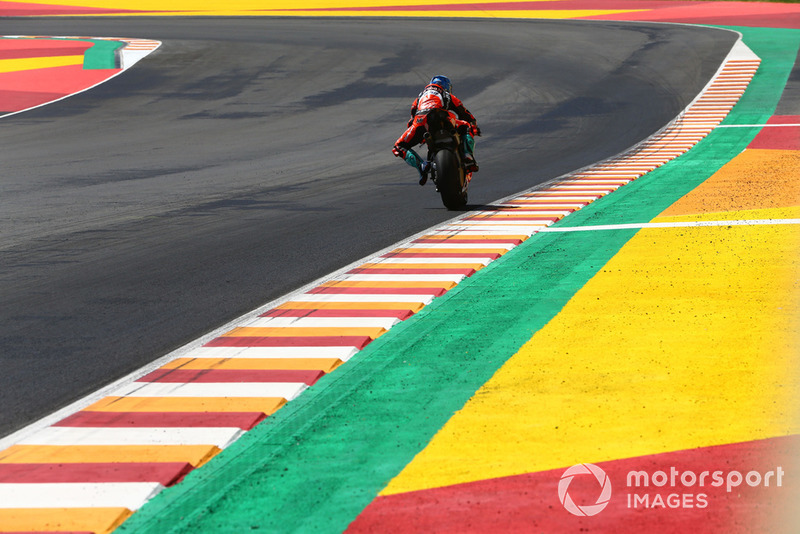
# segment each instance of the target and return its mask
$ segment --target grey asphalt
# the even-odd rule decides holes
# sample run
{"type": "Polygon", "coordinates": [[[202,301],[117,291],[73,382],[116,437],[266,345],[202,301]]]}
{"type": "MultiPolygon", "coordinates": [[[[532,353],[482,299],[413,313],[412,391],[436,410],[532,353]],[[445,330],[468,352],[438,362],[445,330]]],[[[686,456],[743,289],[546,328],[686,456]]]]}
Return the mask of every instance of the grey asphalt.
{"type": "Polygon", "coordinates": [[[0,436],[8,434],[254,308],[405,237],[452,217],[431,186],[418,187],[414,170],[392,156],[390,148],[405,126],[411,101],[432,74],[446,74],[454,80],[454,91],[476,116],[485,136],[478,139],[477,154],[481,169],[470,186],[471,209],[617,153],[658,130],[688,104],[713,75],[735,39],[733,32],[668,25],[570,21],[434,20],[392,19],[114,18],[0,19],[0,34],[83,35],[162,39],[163,47],[124,74],[92,90],[51,105],[0,120],[0,436]]]}
{"type": "Polygon", "coordinates": [[[780,100],[775,111],[774,115],[800,115],[800,51],[799,50],[796,58],[780,100]]]}

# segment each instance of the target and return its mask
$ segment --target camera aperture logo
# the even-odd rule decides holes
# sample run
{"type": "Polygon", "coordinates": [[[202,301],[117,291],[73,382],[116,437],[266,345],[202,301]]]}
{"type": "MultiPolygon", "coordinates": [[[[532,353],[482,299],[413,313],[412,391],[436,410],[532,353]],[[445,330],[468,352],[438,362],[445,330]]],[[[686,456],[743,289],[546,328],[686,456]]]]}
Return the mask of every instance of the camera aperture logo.
{"type": "Polygon", "coordinates": [[[577,516],[593,516],[601,512],[608,504],[611,498],[612,489],[610,479],[602,469],[592,464],[577,464],[567,469],[563,474],[559,482],[558,489],[558,493],[560,501],[567,511],[577,516]],[[600,486],[600,494],[595,504],[581,506],[576,504],[568,492],[569,486],[575,476],[592,476],[596,479],[600,486]]]}

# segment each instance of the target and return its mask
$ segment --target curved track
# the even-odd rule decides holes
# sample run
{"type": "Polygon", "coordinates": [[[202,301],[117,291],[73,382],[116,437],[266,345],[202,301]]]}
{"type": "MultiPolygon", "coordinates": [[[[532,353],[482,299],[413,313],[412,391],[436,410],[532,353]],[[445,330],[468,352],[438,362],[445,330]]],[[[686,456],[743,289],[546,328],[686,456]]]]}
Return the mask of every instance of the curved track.
{"type": "Polygon", "coordinates": [[[664,25],[568,22],[338,19],[120,19],[0,20],[0,34],[96,35],[152,38],[164,41],[162,48],[130,71],[89,92],[46,107],[3,120],[0,129],[3,158],[0,252],[0,356],[4,370],[0,383],[0,434],[5,434],[126,373],[242,313],[393,242],[451,217],[431,188],[417,187],[414,171],[393,158],[388,149],[405,124],[410,101],[432,72],[448,73],[484,131],[477,153],[482,168],[470,188],[473,203],[489,202],[616,153],[656,131],[686,106],[710,78],[736,37],[731,32],[664,25]]]}

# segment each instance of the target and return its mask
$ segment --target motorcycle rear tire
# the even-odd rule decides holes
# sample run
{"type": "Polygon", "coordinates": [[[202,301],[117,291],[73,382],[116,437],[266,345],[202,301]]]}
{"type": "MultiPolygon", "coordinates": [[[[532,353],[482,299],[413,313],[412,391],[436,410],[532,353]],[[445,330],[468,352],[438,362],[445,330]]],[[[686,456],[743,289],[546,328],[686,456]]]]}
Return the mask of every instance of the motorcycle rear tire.
{"type": "Polygon", "coordinates": [[[437,180],[437,184],[444,206],[449,210],[463,210],[466,206],[467,202],[466,179],[465,174],[458,164],[457,156],[448,150],[442,150],[435,154],[434,160],[436,166],[437,180]]]}

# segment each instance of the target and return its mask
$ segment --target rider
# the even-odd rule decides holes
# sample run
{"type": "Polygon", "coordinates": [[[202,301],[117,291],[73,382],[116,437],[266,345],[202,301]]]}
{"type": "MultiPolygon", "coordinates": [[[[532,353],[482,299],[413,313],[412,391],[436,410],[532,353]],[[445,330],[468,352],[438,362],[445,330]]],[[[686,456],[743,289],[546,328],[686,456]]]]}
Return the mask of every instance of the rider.
{"type": "Polygon", "coordinates": [[[474,140],[473,135],[480,135],[480,130],[477,126],[475,117],[465,108],[461,100],[451,93],[452,83],[446,76],[436,75],[422,91],[412,105],[411,110],[411,118],[408,122],[408,128],[397,140],[392,150],[393,154],[398,157],[402,157],[409,165],[415,167],[420,173],[421,178],[420,183],[424,184],[427,178],[428,162],[422,161],[411,148],[421,143],[427,127],[427,114],[434,109],[444,109],[448,111],[453,125],[462,134],[465,164],[468,172],[478,172],[478,166],[474,157],[474,140]]]}

